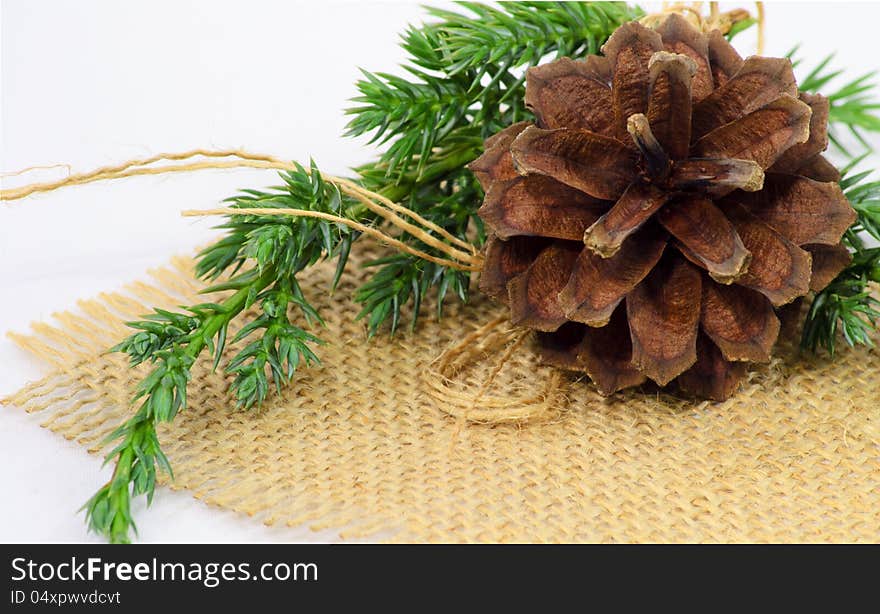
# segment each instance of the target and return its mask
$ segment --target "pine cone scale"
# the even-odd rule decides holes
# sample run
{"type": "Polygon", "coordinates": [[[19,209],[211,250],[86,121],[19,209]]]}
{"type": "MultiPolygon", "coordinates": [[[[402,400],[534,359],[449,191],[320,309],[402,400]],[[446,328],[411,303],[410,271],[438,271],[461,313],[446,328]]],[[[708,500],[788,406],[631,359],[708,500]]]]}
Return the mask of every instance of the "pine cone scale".
{"type": "Polygon", "coordinates": [[[544,248],[550,244],[550,240],[539,237],[517,236],[503,241],[494,236],[490,236],[487,241],[485,252],[485,263],[480,276],[479,287],[481,291],[497,300],[508,301],[508,283],[515,277],[524,273],[535,260],[544,248]]]}
{"type": "Polygon", "coordinates": [[[840,172],[821,154],[812,157],[804,162],[797,170],[797,174],[820,182],[839,182],[841,178],[840,172]]]}
{"type": "Polygon", "coordinates": [[[588,328],[576,356],[576,361],[597,385],[601,393],[608,395],[625,388],[642,384],[647,380],[646,375],[637,369],[632,363],[632,346],[629,336],[629,325],[627,321],[625,306],[621,305],[613,313],[607,325],[600,328],[588,328]]]}
{"type": "Polygon", "coordinates": [[[486,140],[484,154],[469,164],[468,168],[475,174],[485,192],[489,191],[493,183],[512,180],[520,176],[513,163],[510,147],[515,138],[528,127],[532,125],[531,122],[520,122],[505,129],[486,140]]]}
{"type": "Polygon", "coordinates": [[[695,63],[686,56],[662,52],[654,53],[649,62],[649,87],[650,95],[647,110],[647,118],[654,135],[663,148],[674,161],[685,158],[689,152],[692,116],[692,84],[696,68],[695,63]]]}
{"type": "Polygon", "coordinates": [[[661,385],[665,385],[696,362],[696,339],[699,325],[702,280],[699,271],[685,260],[676,255],[667,254],[645,279],[632,290],[625,301],[632,342],[632,364],[649,378],[661,385]]]}
{"type": "Polygon", "coordinates": [[[671,172],[668,182],[669,190],[686,192],[702,189],[708,196],[721,197],[735,189],[751,192],[763,189],[765,175],[763,170],[756,162],[749,160],[727,159],[693,158],[677,162],[671,172]]]}
{"type": "Polygon", "coordinates": [[[515,325],[525,326],[536,330],[551,332],[556,330],[567,321],[565,314],[559,303],[558,295],[568,282],[574,263],[582,248],[578,243],[558,241],[544,248],[527,270],[511,279],[507,286],[510,301],[511,315],[511,322],[515,325]]]}
{"type": "MultiPolygon", "coordinates": [[[[810,133],[807,141],[793,146],[784,153],[769,170],[770,172],[789,173],[797,174],[798,168],[802,165],[803,161],[819,154],[827,148],[829,143],[827,127],[830,109],[830,103],[828,99],[819,95],[811,95],[802,93],[797,97],[809,106],[812,112],[810,120],[810,133]]],[[[834,182],[838,179],[830,179],[834,182]]]]}
{"type": "Polygon", "coordinates": [[[735,75],[741,70],[744,61],[741,56],[725,38],[719,30],[713,30],[707,35],[708,47],[708,54],[714,83],[716,88],[722,87],[735,75]]]}
{"type": "Polygon", "coordinates": [[[520,173],[535,173],[548,175],[563,183],[599,199],[612,200],[620,196],[636,176],[637,154],[615,139],[580,129],[543,130],[534,126],[523,131],[512,143],[510,149],[514,164],[520,173]]]}
{"type": "Polygon", "coordinates": [[[652,227],[639,235],[637,240],[627,241],[614,256],[607,258],[598,255],[589,249],[583,249],[575,262],[568,282],[559,294],[560,306],[568,319],[595,327],[601,327],[608,323],[615,309],[658,263],[667,243],[667,235],[652,227]]]}
{"type": "Polygon", "coordinates": [[[794,97],[798,95],[796,83],[790,61],[778,58],[751,57],[744,61],[741,67],[734,76],[705,99],[695,105],[693,111],[693,132],[692,139],[696,141],[717,128],[741,118],[775,100],[784,94],[794,97]]]}
{"type": "Polygon", "coordinates": [[[579,327],[572,323],[567,323],[554,333],[535,333],[542,346],[542,356],[546,363],[565,369],[580,371],[588,374],[603,394],[608,395],[625,388],[641,384],[646,381],[646,377],[631,365],[631,345],[628,335],[628,325],[624,308],[621,304],[613,313],[608,323],[600,328],[591,328],[579,327]]]}
{"type": "Polygon", "coordinates": [[[743,276],[738,280],[738,284],[761,292],[777,307],[787,304],[808,293],[811,274],[811,258],[809,254],[740,207],[735,206],[727,209],[727,216],[732,222],[743,243],[753,256],[752,261],[743,276]]]}
{"type": "Polygon", "coordinates": [[[537,67],[527,74],[528,85],[525,104],[535,114],[537,126],[547,129],[568,128],[580,128],[607,136],[613,134],[614,118],[610,88],[595,65],[575,61],[563,57],[559,61],[537,67]]]}
{"type": "Polygon", "coordinates": [[[808,105],[788,95],[782,95],[778,99],[739,119],[721,126],[699,139],[692,148],[695,157],[744,159],[756,161],[763,169],[769,168],[787,149],[796,144],[805,142],[808,138],[811,111],[808,105]]]}
{"type": "Polygon", "coordinates": [[[812,274],[810,282],[810,289],[815,292],[819,292],[834,280],[845,268],[851,264],[853,257],[845,246],[839,244],[833,245],[815,244],[817,245],[805,245],[804,249],[809,252],[812,258],[812,274]]]}
{"type": "Polygon", "coordinates": [[[663,43],[658,33],[632,23],[621,26],[602,48],[612,73],[612,105],[614,114],[616,135],[624,143],[628,145],[626,137],[628,119],[631,115],[646,112],[648,103],[649,62],[654,53],[663,50],[663,43]]]}
{"type": "Polygon", "coordinates": [[[817,243],[833,245],[838,244],[842,235],[856,219],[856,214],[837,183],[818,182],[801,176],[775,173],[767,173],[763,190],[749,194],[741,193],[728,197],[725,201],[738,203],[753,215],[797,245],[817,243]]]}
{"type": "Polygon", "coordinates": [[[701,326],[703,331],[721,351],[725,360],[734,361],[767,362],[780,330],[780,323],[770,303],[760,293],[743,288],[714,284],[703,284],[701,326]]]}
{"type": "Polygon", "coordinates": [[[665,51],[684,56],[693,64],[692,72],[693,76],[692,93],[694,101],[699,102],[712,93],[715,86],[709,59],[709,48],[707,39],[703,34],[695,30],[683,17],[676,15],[669,18],[656,29],[657,33],[661,35],[665,51]]]}
{"type": "Polygon", "coordinates": [[[671,198],[669,194],[648,183],[634,181],[626,190],[615,204],[591,226],[586,231],[582,238],[587,247],[603,257],[611,257],[619,250],[625,239],[635,232],[657,212],[671,198]]]}
{"type": "Polygon", "coordinates": [[[481,218],[494,229],[496,236],[503,239],[513,236],[539,236],[576,241],[581,241],[586,230],[597,221],[607,207],[607,202],[599,200],[544,175],[525,175],[510,180],[494,182],[486,194],[483,204],[478,212],[481,218]]]}
{"type": "Polygon", "coordinates": [[[746,363],[740,362],[732,362],[725,359],[718,348],[703,334],[699,334],[697,345],[698,360],[690,369],[682,374],[677,380],[678,386],[685,392],[703,398],[722,401],[730,397],[735,391],[747,373],[746,363]]]}
{"type": "Polygon", "coordinates": [[[713,204],[711,200],[697,196],[685,196],[663,208],[656,216],[661,225],[687,249],[690,255],[697,259],[713,279],[723,284],[730,284],[746,272],[753,256],[745,246],[733,225],[721,210],[713,204]]]}

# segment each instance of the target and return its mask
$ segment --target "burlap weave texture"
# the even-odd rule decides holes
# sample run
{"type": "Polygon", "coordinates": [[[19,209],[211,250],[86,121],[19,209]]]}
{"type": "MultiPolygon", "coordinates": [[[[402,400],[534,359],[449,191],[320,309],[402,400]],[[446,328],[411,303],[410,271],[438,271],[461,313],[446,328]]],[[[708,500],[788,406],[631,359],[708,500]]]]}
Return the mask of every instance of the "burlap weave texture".
{"type": "MultiPolygon", "coordinates": [[[[254,516],[265,522],[339,529],[343,537],[387,535],[398,541],[629,541],[648,542],[713,541],[880,541],[880,358],[874,349],[843,350],[836,360],[799,356],[785,347],[771,364],[754,369],[742,391],[724,404],[699,403],[644,391],[631,391],[603,400],[588,382],[565,375],[551,394],[544,391],[552,370],[537,364],[527,345],[514,352],[493,383],[491,394],[541,398],[546,411],[527,424],[480,424],[451,417],[425,382],[439,353],[501,314],[500,308],[478,295],[469,306],[450,305],[441,323],[427,316],[415,333],[366,340],[363,324],[353,321],[358,308],[346,299],[364,275],[356,260],[333,297],[327,291],[331,269],[322,265],[304,275],[303,286],[329,326],[317,333],[329,343],[317,349],[323,364],[300,372],[286,393],[255,411],[237,411],[227,392],[227,379],[201,360],[194,372],[187,411],[159,433],[175,471],[174,488],[186,489],[207,502],[254,516]]],[[[199,302],[190,259],[175,259],[170,267],[152,273],[153,280],[81,303],[76,311],[58,315],[55,324],[35,324],[32,335],[15,340],[52,364],[54,372],[5,400],[27,411],[44,413],[46,427],[91,449],[131,411],[128,399],[143,370],[129,368],[123,356],[102,353],[128,332],[122,323],[159,307],[199,302]]],[[[497,350],[449,382],[450,400],[461,387],[479,385],[497,365],[497,350]]]]}

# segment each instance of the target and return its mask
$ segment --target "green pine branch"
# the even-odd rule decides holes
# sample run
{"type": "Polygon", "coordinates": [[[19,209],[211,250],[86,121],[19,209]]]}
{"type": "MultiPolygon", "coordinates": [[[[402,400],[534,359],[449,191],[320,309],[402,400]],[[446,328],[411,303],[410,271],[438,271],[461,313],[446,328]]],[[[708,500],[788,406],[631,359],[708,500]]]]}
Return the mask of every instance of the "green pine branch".
{"type": "Polygon", "coordinates": [[[838,333],[842,333],[845,342],[851,347],[859,344],[873,347],[872,335],[876,333],[880,319],[880,301],[873,297],[870,282],[880,282],[880,248],[872,248],[854,252],[852,264],[839,275],[830,285],[815,296],[810,306],[802,331],[801,346],[816,353],[822,347],[833,357],[835,353],[838,333]]]}
{"type": "MultiPolygon", "coordinates": [[[[228,273],[234,276],[205,290],[204,294],[231,293],[226,299],[187,307],[177,313],[159,309],[139,322],[128,323],[136,332],[110,350],[128,354],[132,366],[147,362],[154,366],[136,390],[134,401],[140,403],[136,413],[107,437],[118,444],[106,455],[106,461],[117,463],[112,478],[85,505],[89,527],[114,542],[127,542],[135,527],[130,510],[130,499],[144,494],[151,501],[159,467],[171,474],[171,468],[160,447],[156,433],[157,424],[170,421],[186,407],[186,390],[194,362],[205,352],[217,369],[223,361],[228,328],[232,320],[255,304],[259,306],[257,317],[244,325],[231,341],[252,340],[225,362],[224,370],[234,377],[229,387],[243,409],[259,405],[265,398],[272,382],[279,388],[290,381],[299,367],[318,362],[312,348],[321,340],[290,319],[291,312],[298,313],[306,325],[322,323],[319,315],[303,294],[296,280],[296,274],[323,258],[336,258],[338,272],[344,267],[350,245],[356,234],[346,227],[319,219],[242,214],[229,217],[223,225],[227,236],[200,253],[196,269],[199,276],[212,281],[228,273]]],[[[308,209],[348,217],[360,206],[343,197],[335,186],[323,181],[314,164],[309,172],[303,167],[281,175],[286,185],[263,192],[250,190],[230,200],[231,206],[245,211],[248,207],[308,209]]]]}
{"type": "Polygon", "coordinates": [[[466,12],[460,13],[428,7],[428,12],[442,21],[435,26],[441,43],[442,63],[434,66],[450,75],[468,75],[476,88],[485,75],[495,78],[499,72],[508,72],[513,68],[535,65],[548,55],[578,57],[597,53],[612,31],[623,23],[643,16],[641,9],[619,2],[526,2],[502,2],[496,7],[470,2],[460,2],[466,12]]]}
{"type": "Polygon", "coordinates": [[[853,169],[868,156],[869,152],[852,160],[842,171],[841,187],[857,214],[856,220],[846,233],[843,240],[853,251],[862,251],[865,247],[864,236],[871,236],[875,241],[880,242],[880,181],[866,181],[873,172],[869,170],[852,174],[853,169]]]}

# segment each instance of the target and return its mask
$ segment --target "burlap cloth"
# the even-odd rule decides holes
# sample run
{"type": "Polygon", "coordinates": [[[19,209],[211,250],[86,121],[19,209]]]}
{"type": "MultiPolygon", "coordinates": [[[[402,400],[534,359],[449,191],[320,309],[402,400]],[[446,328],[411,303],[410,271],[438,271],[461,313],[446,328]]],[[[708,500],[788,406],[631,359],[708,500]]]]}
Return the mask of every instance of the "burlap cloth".
{"type": "MultiPolygon", "coordinates": [[[[349,297],[364,274],[356,259],[335,296],[327,295],[331,269],[321,265],[304,276],[303,287],[327,321],[320,366],[301,371],[282,398],[273,397],[260,411],[236,411],[223,374],[211,374],[206,359],[196,367],[189,394],[189,409],[159,433],[176,473],[172,488],[188,490],[205,502],[248,514],[264,522],[338,529],[343,537],[380,536],[402,541],[649,541],[880,541],[880,358],[876,349],[843,350],[837,359],[798,357],[790,347],[770,364],[756,368],[740,393],[724,404],[698,403],[638,390],[603,400],[587,381],[564,375],[557,386],[546,387],[553,370],[537,365],[527,343],[512,355],[483,400],[518,398],[536,407],[535,419],[525,424],[481,424],[451,416],[459,399],[497,370],[498,350],[489,352],[468,369],[454,370],[447,401],[437,401],[427,380],[438,377],[431,364],[442,351],[501,314],[498,307],[478,295],[469,306],[449,305],[441,323],[426,316],[416,333],[367,340],[349,297]]],[[[95,451],[96,444],[129,413],[131,392],[144,370],[128,368],[125,357],[101,353],[128,333],[122,323],[157,307],[201,302],[189,259],[175,259],[170,267],[153,273],[153,283],[133,283],[121,293],[100,295],[57,317],[57,325],[34,324],[32,336],[15,338],[21,345],[51,363],[55,371],[6,400],[22,410],[45,414],[44,426],[95,451]]]]}

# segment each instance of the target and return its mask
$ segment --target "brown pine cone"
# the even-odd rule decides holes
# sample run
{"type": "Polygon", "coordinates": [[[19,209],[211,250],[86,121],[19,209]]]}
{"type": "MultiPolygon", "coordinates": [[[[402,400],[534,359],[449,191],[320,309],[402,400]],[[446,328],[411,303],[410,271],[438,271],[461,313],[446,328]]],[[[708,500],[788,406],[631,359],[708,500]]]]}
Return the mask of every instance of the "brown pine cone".
{"type": "Polygon", "coordinates": [[[687,393],[718,400],[731,396],[744,376],[746,363],[768,361],[781,326],[774,310],[828,284],[851,258],[839,241],[856,216],[840,188],[838,171],[820,155],[827,146],[828,99],[800,93],[788,59],[753,57],[743,60],[717,30],[705,35],[675,14],[654,30],[632,22],[619,27],[603,48],[604,55],[577,61],[565,58],[528,70],[525,101],[537,120],[513,125],[487,140],[485,154],[471,164],[487,195],[478,213],[491,231],[480,288],[509,306],[513,323],[539,331],[536,339],[543,358],[558,367],[587,372],[604,395],[651,379],[663,387],[674,380],[687,393]]]}

